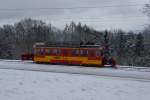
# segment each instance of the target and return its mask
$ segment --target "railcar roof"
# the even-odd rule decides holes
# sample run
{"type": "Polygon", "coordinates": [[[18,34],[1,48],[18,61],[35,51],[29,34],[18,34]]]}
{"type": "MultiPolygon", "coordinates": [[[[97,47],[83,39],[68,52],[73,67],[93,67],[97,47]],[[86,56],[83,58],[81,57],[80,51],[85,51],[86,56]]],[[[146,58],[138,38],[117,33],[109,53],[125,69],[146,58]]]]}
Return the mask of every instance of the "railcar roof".
{"type": "Polygon", "coordinates": [[[44,49],[48,48],[46,49],[51,48],[58,48],[71,49],[104,49],[101,47],[34,47],[37,48],[46,48],[44,49]]]}

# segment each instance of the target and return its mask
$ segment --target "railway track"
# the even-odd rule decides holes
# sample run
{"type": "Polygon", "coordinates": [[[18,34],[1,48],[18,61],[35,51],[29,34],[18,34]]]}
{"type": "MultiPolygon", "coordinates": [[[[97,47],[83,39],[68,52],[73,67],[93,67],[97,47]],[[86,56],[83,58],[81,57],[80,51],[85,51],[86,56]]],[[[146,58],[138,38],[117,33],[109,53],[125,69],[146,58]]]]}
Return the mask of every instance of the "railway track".
{"type": "Polygon", "coordinates": [[[111,77],[122,78],[126,79],[130,79],[144,81],[149,81],[150,83],[150,72],[146,72],[132,71],[119,69],[103,68],[86,67],[78,66],[74,66],[58,65],[40,64],[36,64],[31,61],[27,61],[13,60],[0,60],[0,69],[6,69],[19,70],[34,71],[47,72],[64,73],[74,74],[91,75],[102,76],[111,77]]]}

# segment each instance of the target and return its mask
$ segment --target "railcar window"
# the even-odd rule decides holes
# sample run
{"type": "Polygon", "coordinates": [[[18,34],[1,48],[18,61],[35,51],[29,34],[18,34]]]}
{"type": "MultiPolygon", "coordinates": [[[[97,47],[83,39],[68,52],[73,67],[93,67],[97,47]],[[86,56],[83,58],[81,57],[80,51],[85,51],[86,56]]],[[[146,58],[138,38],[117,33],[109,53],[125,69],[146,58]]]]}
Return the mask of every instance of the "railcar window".
{"type": "Polygon", "coordinates": [[[88,51],[86,50],[80,50],[80,55],[83,56],[87,56],[88,55],[88,51]]]}
{"type": "Polygon", "coordinates": [[[59,49],[57,49],[57,54],[60,54],[61,52],[61,50],[59,49]]]}
{"type": "Polygon", "coordinates": [[[53,49],[52,53],[55,54],[57,53],[57,50],[55,49],[53,49]]]}
{"type": "Polygon", "coordinates": [[[68,51],[67,50],[63,50],[63,55],[65,55],[65,57],[68,53],[68,51]]]}
{"type": "Polygon", "coordinates": [[[98,49],[96,52],[96,56],[99,57],[101,56],[101,53],[98,49]]]}
{"type": "Polygon", "coordinates": [[[35,52],[36,54],[40,54],[40,49],[36,49],[35,52]]]}
{"type": "Polygon", "coordinates": [[[37,55],[38,53],[38,49],[34,49],[34,55],[37,55]]]}
{"type": "Polygon", "coordinates": [[[105,55],[104,54],[104,51],[101,51],[101,56],[105,55]]]}
{"type": "Polygon", "coordinates": [[[52,53],[52,50],[50,49],[49,48],[47,53],[50,54],[52,53]]]}
{"type": "Polygon", "coordinates": [[[49,54],[49,49],[45,49],[45,54],[49,54]]]}
{"type": "Polygon", "coordinates": [[[43,55],[44,53],[44,49],[40,49],[39,54],[43,55]]]}
{"type": "Polygon", "coordinates": [[[77,49],[73,49],[72,51],[72,55],[75,56],[77,56],[79,54],[77,49]]]}
{"type": "Polygon", "coordinates": [[[53,49],[52,53],[55,54],[60,54],[60,50],[58,49],[53,49]]]}

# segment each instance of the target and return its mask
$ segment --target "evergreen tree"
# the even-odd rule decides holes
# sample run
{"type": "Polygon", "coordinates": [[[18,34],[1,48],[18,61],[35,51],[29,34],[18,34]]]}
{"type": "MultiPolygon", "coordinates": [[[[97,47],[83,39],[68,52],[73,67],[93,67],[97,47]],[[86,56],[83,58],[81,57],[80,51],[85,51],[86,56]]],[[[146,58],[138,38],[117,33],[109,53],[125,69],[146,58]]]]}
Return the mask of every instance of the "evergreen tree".
{"type": "Polygon", "coordinates": [[[125,33],[122,31],[120,29],[117,33],[116,39],[117,41],[116,40],[117,46],[116,47],[117,55],[117,59],[120,64],[124,64],[125,60],[124,62],[125,52],[125,46],[126,40],[125,33]]]}
{"type": "Polygon", "coordinates": [[[143,54],[144,49],[143,36],[141,33],[139,33],[136,38],[135,49],[135,56],[142,56],[143,54]]]}

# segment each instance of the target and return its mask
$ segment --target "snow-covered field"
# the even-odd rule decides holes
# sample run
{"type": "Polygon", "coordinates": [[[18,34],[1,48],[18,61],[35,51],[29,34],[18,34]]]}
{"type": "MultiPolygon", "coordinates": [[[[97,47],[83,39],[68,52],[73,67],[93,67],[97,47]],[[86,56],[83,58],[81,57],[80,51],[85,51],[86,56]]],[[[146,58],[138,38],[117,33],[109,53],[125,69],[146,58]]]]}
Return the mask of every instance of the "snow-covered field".
{"type": "Polygon", "coordinates": [[[0,69],[0,100],[149,100],[150,96],[150,82],[136,81],[131,80],[127,79],[114,78],[110,77],[95,76],[85,75],[70,74],[56,73],[44,72],[26,71],[16,70],[0,69]]]}
{"type": "MultiPolygon", "coordinates": [[[[103,73],[101,77],[101,74],[95,75],[86,75],[86,73],[82,74],[59,73],[49,72],[32,71],[28,71],[30,67],[37,68],[43,67],[45,68],[46,71],[47,67],[52,67],[51,71],[55,69],[59,70],[67,68],[65,67],[60,68],[60,66],[54,65],[38,65],[30,63],[17,61],[13,62],[9,61],[0,61],[0,96],[0,100],[149,100],[150,96],[150,80],[145,76],[150,76],[150,72],[133,71],[127,70],[104,69],[100,69],[86,68],[85,71],[89,71],[90,69],[93,73],[95,72],[99,72],[103,73]],[[139,78],[147,78],[143,80],[138,80],[133,78],[135,77],[130,78],[118,77],[111,77],[111,74],[131,76],[138,75],[143,75],[143,76],[139,78]],[[16,68],[18,68],[22,69],[25,67],[29,68],[26,70],[11,70],[16,68]],[[6,67],[6,69],[1,69],[2,68],[3,68],[6,67]]],[[[79,71],[84,69],[80,68],[77,71],[77,69],[70,68],[70,70],[72,69],[75,71],[85,72],[83,71],[79,71]]]]}

